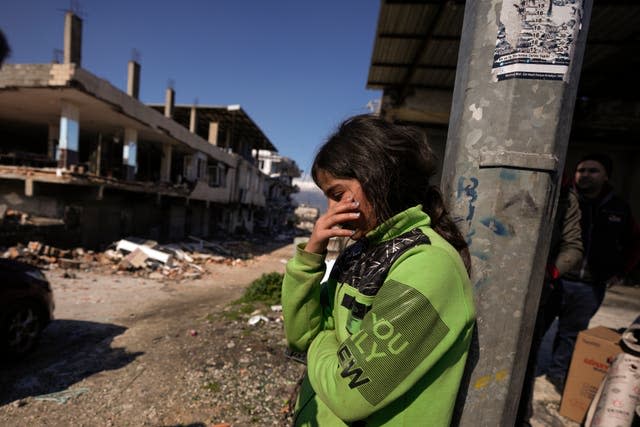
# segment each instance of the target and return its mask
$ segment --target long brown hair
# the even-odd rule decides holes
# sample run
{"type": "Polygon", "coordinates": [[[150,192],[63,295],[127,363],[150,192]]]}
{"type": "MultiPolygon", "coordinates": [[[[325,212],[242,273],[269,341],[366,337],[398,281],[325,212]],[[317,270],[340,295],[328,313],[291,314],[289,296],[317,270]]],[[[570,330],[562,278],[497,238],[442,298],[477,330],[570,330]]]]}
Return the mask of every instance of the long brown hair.
{"type": "Polygon", "coordinates": [[[337,178],[346,179],[355,179],[360,183],[367,198],[372,205],[380,223],[405,210],[420,203],[424,211],[430,216],[432,228],[452,245],[460,253],[468,272],[471,264],[467,243],[448,213],[438,188],[430,184],[430,179],[436,172],[437,160],[427,141],[425,133],[419,128],[389,123],[379,117],[371,115],[359,115],[346,120],[318,151],[312,167],[312,175],[317,184],[319,171],[322,170],[337,178]]]}

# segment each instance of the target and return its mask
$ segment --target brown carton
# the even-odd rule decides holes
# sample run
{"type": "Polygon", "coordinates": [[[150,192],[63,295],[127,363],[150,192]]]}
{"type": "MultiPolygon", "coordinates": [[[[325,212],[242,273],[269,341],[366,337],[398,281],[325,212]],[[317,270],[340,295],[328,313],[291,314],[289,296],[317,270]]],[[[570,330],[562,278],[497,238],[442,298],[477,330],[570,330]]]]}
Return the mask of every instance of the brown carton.
{"type": "Polygon", "coordinates": [[[599,326],[580,332],[578,335],[570,367],[565,385],[560,408],[561,415],[579,423],[583,422],[588,409],[612,361],[622,350],[619,343],[621,338],[620,334],[606,327],[599,326]]]}

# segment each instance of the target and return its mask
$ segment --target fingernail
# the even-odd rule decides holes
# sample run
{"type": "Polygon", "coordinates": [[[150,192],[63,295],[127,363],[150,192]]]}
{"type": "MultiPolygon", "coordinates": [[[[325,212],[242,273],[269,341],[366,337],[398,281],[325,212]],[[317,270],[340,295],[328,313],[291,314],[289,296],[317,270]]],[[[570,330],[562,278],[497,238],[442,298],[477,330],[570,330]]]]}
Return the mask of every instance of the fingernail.
{"type": "Polygon", "coordinates": [[[353,216],[358,217],[360,216],[360,212],[357,212],[353,213],[353,216]]]}
{"type": "Polygon", "coordinates": [[[356,207],[359,206],[359,202],[358,201],[354,201],[353,203],[355,207],[356,205],[356,207]]]}

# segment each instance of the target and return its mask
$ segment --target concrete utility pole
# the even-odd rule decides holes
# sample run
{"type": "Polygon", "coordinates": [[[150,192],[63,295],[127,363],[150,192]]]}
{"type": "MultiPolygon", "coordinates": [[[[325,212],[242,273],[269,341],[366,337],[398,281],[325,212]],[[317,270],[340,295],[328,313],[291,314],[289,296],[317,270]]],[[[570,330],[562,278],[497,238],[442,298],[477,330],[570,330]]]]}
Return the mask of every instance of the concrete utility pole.
{"type": "Polygon", "coordinates": [[[469,377],[465,379],[456,416],[461,426],[513,426],[526,365],[548,250],[561,173],[564,164],[592,4],[592,0],[581,0],[561,6],[556,3],[549,14],[549,0],[468,0],[466,5],[442,180],[444,193],[454,216],[470,244],[473,264],[472,282],[475,291],[478,320],[477,340],[474,344],[468,362],[469,377]]]}

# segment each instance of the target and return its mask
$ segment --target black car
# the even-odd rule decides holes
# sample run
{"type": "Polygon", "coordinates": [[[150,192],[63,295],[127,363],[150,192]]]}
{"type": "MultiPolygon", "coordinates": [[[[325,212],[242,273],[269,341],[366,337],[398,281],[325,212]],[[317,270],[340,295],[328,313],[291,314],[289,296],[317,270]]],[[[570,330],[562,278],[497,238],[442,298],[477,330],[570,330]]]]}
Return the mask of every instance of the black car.
{"type": "Polygon", "coordinates": [[[54,302],[50,284],[40,269],[24,263],[7,259],[0,259],[0,357],[11,359],[16,359],[32,350],[38,342],[42,331],[53,318],[54,302]]]}

